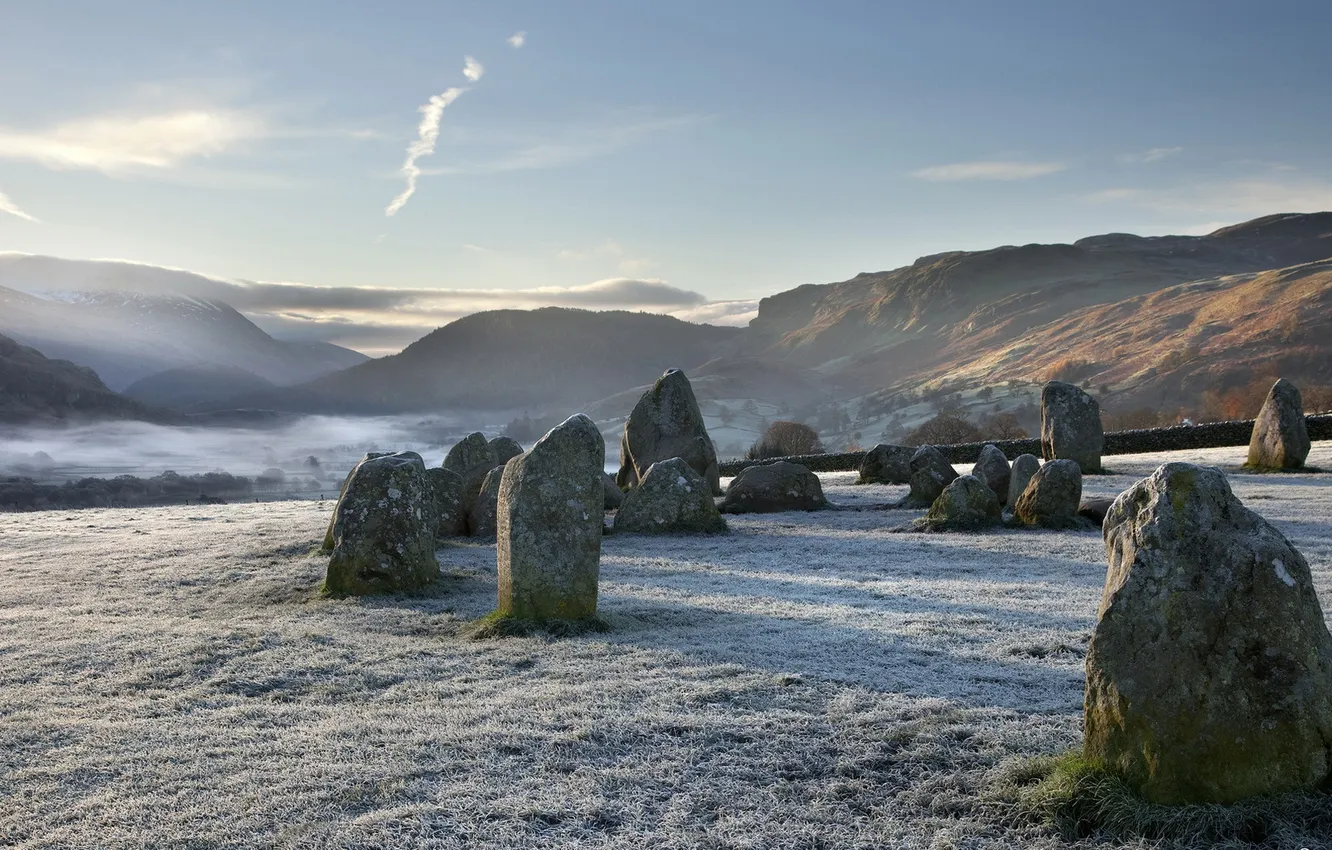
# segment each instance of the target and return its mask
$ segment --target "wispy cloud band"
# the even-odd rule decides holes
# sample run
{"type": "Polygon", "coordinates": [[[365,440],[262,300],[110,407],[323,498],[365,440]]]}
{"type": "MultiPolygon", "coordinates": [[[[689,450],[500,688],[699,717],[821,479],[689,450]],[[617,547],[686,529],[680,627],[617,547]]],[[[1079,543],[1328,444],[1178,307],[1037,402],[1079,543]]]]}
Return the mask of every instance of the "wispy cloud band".
{"type": "Polygon", "coordinates": [[[422,118],[418,128],[418,138],[408,147],[406,159],[400,170],[406,181],[405,189],[391,201],[385,210],[386,216],[393,216],[401,209],[416,191],[417,181],[422,172],[417,165],[417,160],[434,152],[438,140],[440,123],[444,109],[464,93],[467,89],[459,87],[452,87],[437,95],[433,96],[419,108],[422,118]]]}
{"type": "Polygon", "coordinates": [[[1030,179],[1045,176],[1065,170],[1067,165],[1057,162],[1030,162],[993,160],[955,163],[922,168],[911,172],[911,176],[920,179],[935,182],[986,180],[1008,181],[1030,179]]]}
{"type": "Polygon", "coordinates": [[[0,192],[0,213],[4,213],[35,223],[39,223],[39,219],[24,211],[3,192],[0,192]]]}

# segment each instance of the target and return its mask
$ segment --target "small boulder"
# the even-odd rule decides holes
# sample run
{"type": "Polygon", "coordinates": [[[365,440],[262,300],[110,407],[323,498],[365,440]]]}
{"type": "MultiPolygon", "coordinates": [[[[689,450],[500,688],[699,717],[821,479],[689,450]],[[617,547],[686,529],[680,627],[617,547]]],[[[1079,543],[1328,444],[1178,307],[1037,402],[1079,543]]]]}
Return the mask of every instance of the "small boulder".
{"type": "Polygon", "coordinates": [[[705,479],[714,495],[721,493],[717,456],[691,385],[684,373],[676,368],[665,372],[639,400],[626,423],[621,442],[621,467],[616,479],[621,488],[627,489],[636,486],[651,465],[659,461],[681,457],[705,479]]]}
{"type": "Polygon", "coordinates": [[[462,536],[466,530],[465,515],[462,508],[463,479],[456,472],[440,467],[426,469],[426,473],[431,485],[436,514],[438,518],[436,533],[437,539],[462,536]]]}
{"type": "Polygon", "coordinates": [[[333,546],[324,587],[333,595],[359,595],[406,591],[423,587],[439,579],[439,566],[434,557],[436,516],[431,489],[421,457],[412,451],[365,459],[354,469],[334,510],[333,546]]]}
{"type": "Polygon", "coordinates": [[[909,494],[896,506],[907,508],[929,508],[948,485],[958,477],[958,473],[939,450],[932,446],[921,446],[916,449],[911,458],[910,463],[911,472],[909,494]]]}
{"type": "Polygon", "coordinates": [[[1007,499],[1011,474],[1011,469],[1008,461],[1002,450],[990,442],[982,447],[978,460],[970,473],[988,486],[994,493],[1001,506],[1007,499]]]}
{"type": "Polygon", "coordinates": [[[1092,497],[1094,498],[1083,499],[1079,505],[1078,514],[1099,527],[1103,524],[1106,515],[1113,504],[1115,498],[1105,497],[1092,497]]]}
{"type": "Polygon", "coordinates": [[[1313,789],[1327,782],[1332,768],[1332,642],[1306,560],[1274,526],[1239,502],[1220,470],[1170,462],[1119,496],[1105,519],[1104,536],[1109,567],[1087,658],[1084,757],[1120,776],[1149,801],[1163,804],[1230,803],[1246,797],[1313,789]]]}
{"type": "Polygon", "coordinates": [[[489,446],[494,457],[496,465],[502,465],[512,458],[522,454],[523,450],[520,443],[508,436],[499,436],[489,440],[489,446]]]}
{"type": "Polygon", "coordinates": [[[616,482],[615,478],[608,473],[603,473],[604,501],[604,509],[608,511],[618,509],[621,505],[625,495],[616,482]]]}
{"type": "Polygon", "coordinates": [[[485,540],[494,541],[497,535],[496,528],[498,505],[498,494],[505,466],[498,466],[488,472],[467,516],[467,532],[469,536],[485,540]]]}
{"type": "Polygon", "coordinates": [[[615,517],[613,527],[616,532],[658,533],[718,533],[727,531],[727,525],[720,513],[706,481],[690,466],[678,457],[654,463],[637,486],[627,493],[615,517]]]}
{"type": "Polygon", "coordinates": [[[508,462],[500,482],[497,510],[498,615],[528,620],[581,619],[595,615],[603,523],[605,446],[599,430],[589,418],[579,413],[548,432],[530,450],[508,462]]]}
{"type": "Polygon", "coordinates": [[[909,484],[911,473],[910,461],[917,448],[883,444],[879,444],[866,452],[860,466],[857,484],[909,484]]]}
{"type": "Polygon", "coordinates": [[[1043,387],[1041,398],[1041,437],[1042,455],[1046,460],[1059,459],[1075,460],[1084,474],[1102,472],[1101,457],[1105,446],[1099,404],[1094,397],[1075,385],[1052,380],[1043,387]]]}
{"type": "Polygon", "coordinates": [[[991,487],[974,475],[962,475],[950,482],[931,506],[925,517],[916,526],[919,530],[936,531],[972,531],[999,525],[1001,521],[1002,511],[998,498],[991,487]]]}
{"type": "Polygon", "coordinates": [[[1253,427],[1246,467],[1260,470],[1299,469],[1303,467],[1311,447],[1300,391],[1294,384],[1284,379],[1278,379],[1270,389],[1253,427]]]}
{"type": "Polygon", "coordinates": [[[1009,487],[1005,503],[1011,511],[1016,504],[1019,498],[1026,489],[1031,479],[1041,467],[1040,459],[1030,454],[1024,454],[1014,459],[1011,467],[1009,487]]]}
{"type": "Polygon", "coordinates": [[[733,480],[727,490],[721,509],[724,513],[763,513],[800,510],[805,511],[821,510],[829,507],[817,475],[804,466],[786,461],[778,461],[744,468],[733,480]]]}
{"type": "Polygon", "coordinates": [[[1033,475],[1030,482],[1014,506],[1014,517],[1024,525],[1056,529],[1077,528],[1090,528],[1090,523],[1078,515],[1082,489],[1081,470],[1077,462],[1070,459],[1048,461],[1033,475]]]}

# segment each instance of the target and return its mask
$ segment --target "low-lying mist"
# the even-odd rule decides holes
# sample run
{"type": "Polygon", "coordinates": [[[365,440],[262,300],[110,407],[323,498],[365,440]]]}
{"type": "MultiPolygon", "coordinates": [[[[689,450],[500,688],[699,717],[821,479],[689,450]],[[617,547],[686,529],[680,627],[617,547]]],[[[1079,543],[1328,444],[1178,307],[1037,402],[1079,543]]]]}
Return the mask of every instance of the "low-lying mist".
{"type": "Polygon", "coordinates": [[[125,474],[146,478],[171,470],[183,476],[221,471],[253,479],[264,489],[317,496],[336,492],[348,471],[367,451],[410,450],[420,452],[429,465],[440,465],[448,448],[469,430],[482,430],[493,437],[501,426],[460,418],[307,416],[263,428],[167,426],[125,421],[58,427],[19,426],[0,429],[0,476],[21,476],[52,484],[89,477],[112,477],[125,474]]]}

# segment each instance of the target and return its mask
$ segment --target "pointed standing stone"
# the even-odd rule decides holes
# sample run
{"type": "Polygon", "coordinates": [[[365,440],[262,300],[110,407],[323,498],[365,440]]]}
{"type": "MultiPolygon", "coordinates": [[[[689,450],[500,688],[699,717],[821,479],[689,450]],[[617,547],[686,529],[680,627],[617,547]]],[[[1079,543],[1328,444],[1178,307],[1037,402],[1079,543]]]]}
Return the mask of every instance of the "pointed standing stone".
{"type": "Polygon", "coordinates": [[[690,383],[682,370],[672,369],[665,372],[639,400],[626,423],[621,442],[621,466],[616,482],[623,488],[635,487],[653,463],[679,456],[705,479],[714,495],[721,495],[719,468],[716,454],[690,383]]]}
{"type": "Polygon", "coordinates": [[[1076,461],[1084,474],[1102,472],[1101,458],[1104,448],[1104,438],[1099,405],[1093,397],[1075,385],[1052,380],[1043,387],[1041,398],[1041,440],[1042,454],[1045,460],[1066,459],[1076,461]]]}
{"type": "Polygon", "coordinates": [[[1278,379],[1271,388],[1254,424],[1246,466],[1256,469],[1298,469],[1303,467],[1311,447],[1300,391],[1294,384],[1284,379],[1278,379]]]}

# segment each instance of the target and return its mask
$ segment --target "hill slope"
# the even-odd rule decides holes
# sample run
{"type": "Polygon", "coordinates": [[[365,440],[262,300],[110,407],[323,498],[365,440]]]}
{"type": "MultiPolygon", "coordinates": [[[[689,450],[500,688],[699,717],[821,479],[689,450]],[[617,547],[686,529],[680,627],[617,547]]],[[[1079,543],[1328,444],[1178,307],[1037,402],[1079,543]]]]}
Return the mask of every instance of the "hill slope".
{"type": "Polygon", "coordinates": [[[148,404],[185,412],[206,412],[230,407],[230,400],[240,396],[273,391],[277,388],[273,383],[245,370],[227,366],[198,366],[166,370],[136,381],[124,390],[124,395],[148,404]]]}
{"type": "Polygon", "coordinates": [[[20,344],[11,338],[0,335],[0,423],[50,422],[67,420],[131,419],[165,423],[178,421],[174,415],[110,391],[93,370],[62,360],[49,359],[35,349],[20,344]]]}
{"type": "MultiPolygon", "coordinates": [[[[594,312],[554,307],[534,310],[500,310],[473,314],[436,330],[397,354],[365,363],[266,399],[272,403],[308,409],[376,412],[434,410],[456,407],[498,410],[539,410],[549,407],[570,410],[618,390],[647,383],[670,367],[691,369],[727,351],[741,335],[741,329],[690,324],[667,316],[619,311],[594,312]]],[[[244,399],[248,405],[265,399],[244,399]]]]}

